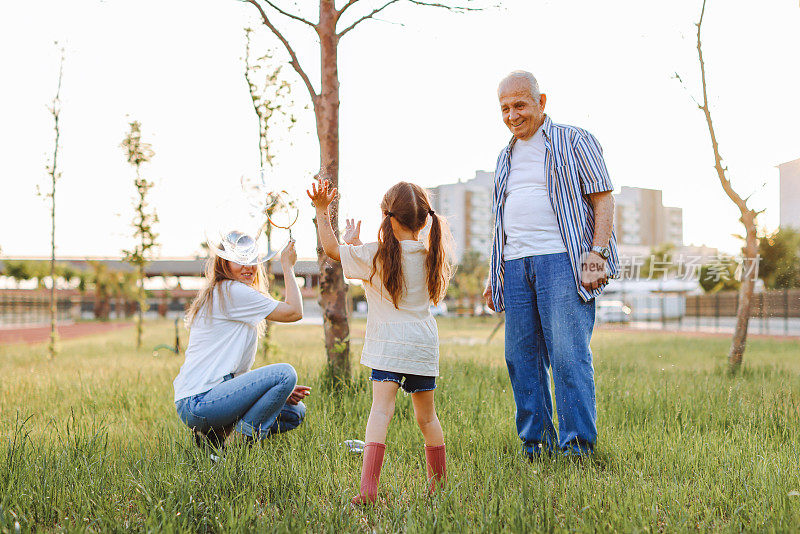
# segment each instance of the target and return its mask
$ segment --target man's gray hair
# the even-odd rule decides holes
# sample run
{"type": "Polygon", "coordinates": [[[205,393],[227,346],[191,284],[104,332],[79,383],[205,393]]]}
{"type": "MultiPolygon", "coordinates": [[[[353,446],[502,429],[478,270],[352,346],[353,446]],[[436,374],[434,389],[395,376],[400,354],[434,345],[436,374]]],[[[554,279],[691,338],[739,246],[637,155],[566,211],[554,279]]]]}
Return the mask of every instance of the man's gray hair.
{"type": "Polygon", "coordinates": [[[498,87],[498,93],[509,82],[518,80],[527,84],[533,99],[539,101],[540,93],[538,82],[533,74],[527,71],[517,70],[508,74],[500,83],[498,87]]]}

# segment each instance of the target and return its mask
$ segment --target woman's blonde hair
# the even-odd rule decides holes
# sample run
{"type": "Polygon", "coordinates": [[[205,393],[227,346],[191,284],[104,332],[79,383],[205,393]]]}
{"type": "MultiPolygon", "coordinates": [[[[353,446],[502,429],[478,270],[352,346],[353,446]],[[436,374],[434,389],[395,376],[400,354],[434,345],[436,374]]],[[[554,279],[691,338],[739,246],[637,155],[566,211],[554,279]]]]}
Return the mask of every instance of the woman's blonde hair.
{"type": "MultiPolygon", "coordinates": [[[[222,290],[221,283],[227,280],[235,280],[233,273],[230,268],[229,261],[217,255],[212,251],[205,265],[205,285],[198,293],[188,308],[185,317],[185,324],[187,328],[191,327],[198,313],[204,309],[211,310],[215,289],[218,289],[217,293],[220,299],[220,308],[224,314],[227,306],[225,300],[230,298],[222,290]]],[[[268,281],[262,264],[257,264],[252,286],[264,295],[268,295],[268,281]]],[[[263,321],[258,328],[259,335],[263,333],[263,321]]]]}

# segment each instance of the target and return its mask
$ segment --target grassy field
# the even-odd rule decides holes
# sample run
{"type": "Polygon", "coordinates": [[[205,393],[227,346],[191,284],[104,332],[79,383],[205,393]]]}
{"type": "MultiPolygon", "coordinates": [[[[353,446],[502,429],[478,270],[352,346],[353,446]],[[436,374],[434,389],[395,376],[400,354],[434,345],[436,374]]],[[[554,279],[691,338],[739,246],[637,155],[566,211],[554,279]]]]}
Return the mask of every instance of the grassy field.
{"type": "MultiPolygon", "coordinates": [[[[800,525],[800,342],[789,340],[751,340],[740,377],[727,377],[724,364],[729,339],[597,331],[594,340],[600,439],[595,460],[583,463],[549,458],[532,463],[522,458],[513,422],[514,406],[503,356],[502,333],[488,346],[484,342],[495,320],[441,319],[442,371],[436,400],[447,441],[449,486],[433,499],[426,495],[423,443],[412,414],[410,398],[401,394],[390,431],[380,489],[384,501],[373,509],[355,510],[348,504],[358,485],[360,457],[346,453],[342,440],[362,437],[370,403],[366,369],[354,363],[354,382],[345,394],[335,395],[318,388],[324,359],[320,326],[284,326],[276,329],[278,348],[268,363],[286,361],[296,366],[302,383],[315,386],[306,422],[297,430],[269,441],[262,449],[233,444],[222,462],[215,464],[192,445],[189,432],[175,416],[171,384],[183,357],[134,350],[132,330],[64,342],[61,357],[49,362],[42,346],[0,346],[0,531],[66,530],[397,532],[486,531],[798,531],[800,525]]],[[[148,323],[145,347],[171,340],[171,323],[148,323]]],[[[355,322],[353,337],[363,335],[363,323],[355,322]]]]}

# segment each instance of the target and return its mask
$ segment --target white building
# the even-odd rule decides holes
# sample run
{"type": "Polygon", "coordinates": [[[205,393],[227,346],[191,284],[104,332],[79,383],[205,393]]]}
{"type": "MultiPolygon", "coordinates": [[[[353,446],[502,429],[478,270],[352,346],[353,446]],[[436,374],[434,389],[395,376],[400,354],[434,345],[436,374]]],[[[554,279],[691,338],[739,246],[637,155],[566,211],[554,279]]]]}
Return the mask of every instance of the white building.
{"type": "Polygon", "coordinates": [[[455,240],[456,256],[459,262],[465,251],[472,250],[480,252],[487,259],[491,250],[491,241],[493,225],[492,212],[492,198],[494,179],[494,172],[476,171],[475,177],[465,182],[460,181],[453,184],[445,184],[428,189],[434,209],[437,213],[446,217],[455,240]]]}
{"type": "Polygon", "coordinates": [[[793,227],[800,230],[800,159],[778,165],[780,176],[780,210],[779,221],[781,227],[793,227]]]}
{"type": "Polygon", "coordinates": [[[679,247],[683,245],[683,234],[682,209],[675,207],[665,207],[662,203],[662,192],[658,190],[623,186],[619,194],[615,194],[615,229],[617,240],[620,245],[628,245],[650,249],[668,243],[679,247]]]}

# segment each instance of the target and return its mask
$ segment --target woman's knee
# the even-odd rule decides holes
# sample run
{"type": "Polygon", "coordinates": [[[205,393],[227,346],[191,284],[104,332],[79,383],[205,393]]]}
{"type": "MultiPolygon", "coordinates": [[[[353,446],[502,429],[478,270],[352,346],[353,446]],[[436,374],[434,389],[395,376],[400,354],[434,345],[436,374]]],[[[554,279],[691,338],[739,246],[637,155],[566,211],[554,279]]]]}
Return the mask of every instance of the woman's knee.
{"type": "Polygon", "coordinates": [[[293,366],[287,363],[278,363],[271,366],[273,368],[274,372],[279,374],[281,381],[289,391],[293,390],[297,383],[298,377],[297,373],[293,366]]]}

